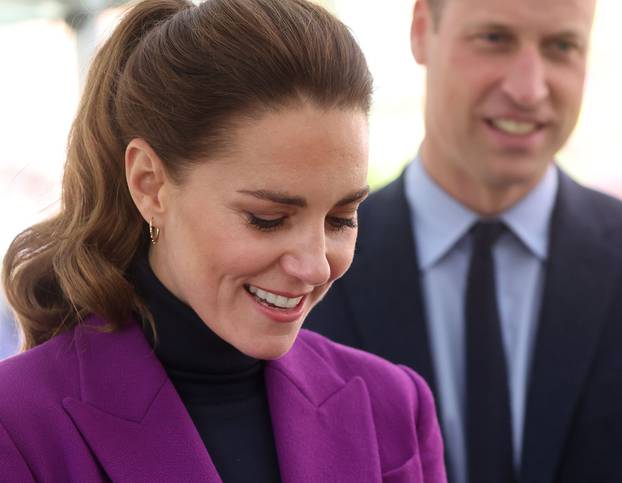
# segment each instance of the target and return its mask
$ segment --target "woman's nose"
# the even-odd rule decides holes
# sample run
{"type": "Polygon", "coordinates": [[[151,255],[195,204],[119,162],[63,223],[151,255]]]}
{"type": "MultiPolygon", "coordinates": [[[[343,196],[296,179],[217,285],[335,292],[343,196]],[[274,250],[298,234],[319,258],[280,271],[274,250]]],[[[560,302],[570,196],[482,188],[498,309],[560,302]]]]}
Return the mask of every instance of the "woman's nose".
{"type": "Polygon", "coordinates": [[[308,285],[313,286],[320,286],[330,281],[331,269],[327,254],[326,240],[324,231],[322,229],[321,233],[301,237],[294,246],[283,255],[281,259],[281,265],[287,274],[298,279],[308,285]]]}

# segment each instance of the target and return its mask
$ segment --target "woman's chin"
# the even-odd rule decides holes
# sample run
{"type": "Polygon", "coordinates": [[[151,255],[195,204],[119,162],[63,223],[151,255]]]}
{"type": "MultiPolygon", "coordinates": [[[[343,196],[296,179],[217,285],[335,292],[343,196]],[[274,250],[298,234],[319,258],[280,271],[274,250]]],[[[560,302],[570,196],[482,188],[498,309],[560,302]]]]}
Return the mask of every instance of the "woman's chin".
{"type": "Polygon", "coordinates": [[[248,356],[262,360],[276,360],[286,355],[292,347],[300,330],[298,330],[293,334],[273,336],[264,336],[260,339],[247,344],[241,345],[236,348],[248,356]]]}

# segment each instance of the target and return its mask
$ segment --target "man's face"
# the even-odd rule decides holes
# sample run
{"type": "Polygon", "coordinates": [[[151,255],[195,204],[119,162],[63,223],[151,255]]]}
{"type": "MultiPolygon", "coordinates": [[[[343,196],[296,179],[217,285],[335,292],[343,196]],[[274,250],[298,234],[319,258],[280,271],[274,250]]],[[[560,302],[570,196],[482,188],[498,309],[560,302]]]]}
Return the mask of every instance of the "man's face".
{"type": "Polygon", "coordinates": [[[422,146],[422,155],[426,166],[449,191],[482,187],[498,191],[517,185],[533,186],[541,177],[550,161],[567,140],[576,123],[580,109],[586,68],[586,56],[596,0],[445,0],[439,22],[435,25],[425,0],[419,0],[413,19],[412,45],[416,60],[427,67],[426,136],[422,146]]]}

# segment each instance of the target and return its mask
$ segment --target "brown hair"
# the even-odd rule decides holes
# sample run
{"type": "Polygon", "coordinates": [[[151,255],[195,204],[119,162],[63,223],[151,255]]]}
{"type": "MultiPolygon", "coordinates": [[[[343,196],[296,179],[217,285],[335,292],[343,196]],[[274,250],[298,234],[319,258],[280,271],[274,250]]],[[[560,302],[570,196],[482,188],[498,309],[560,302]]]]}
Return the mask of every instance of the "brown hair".
{"type": "Polygon", "coordinates": [[[363,55],[347,28],[324,9],[305,0],[209,0],[197,6],[186,0],[146,0],[134,6],[99,50],[90,69],[82,99],[70,133],[62,187],[60,214],[29,228],[16,237],[4,258],[3,285],[24,333],[24,349],[36,346],[94,313],[106,318],[115,329],[136,312],[149,320],[149,315],[126,275],[127,268],[145,240],[145,225],[129,194],[124,171],[124,151],[131,138],[144,138],[163,161],[169,176],[181,183],[183,172],[203,154],[227,149],[229,129],[236,120],[297,102],[310,101],[323,108],[351,108],[369,111],[372,81],[363,55]]]}
{"type": "Polygon", "coordinates": [[[433,21],[435,30],[438,29],[441,19],[442,10],[445,4],[446,0],[425,0],[427,3],[430,10],[432,14],[433,21]]]}

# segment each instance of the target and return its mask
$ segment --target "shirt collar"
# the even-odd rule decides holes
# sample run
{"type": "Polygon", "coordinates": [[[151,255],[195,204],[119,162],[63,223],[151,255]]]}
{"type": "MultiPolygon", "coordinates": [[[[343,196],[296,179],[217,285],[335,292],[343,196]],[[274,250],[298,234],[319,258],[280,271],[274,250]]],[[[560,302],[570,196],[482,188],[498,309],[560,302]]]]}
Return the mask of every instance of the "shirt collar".
{"type": "MultiPolygon", "coordinates": [[[[414,235],[416,241],[420,268],[426,270],[436,263],[450,251],[476,221],[479,215],[461,204],[442,189],[426,172],[419,156],[406,168],[405,179],[405,194],[411,209],[414,235]]],[[[531,252],[540,259],[546,259],[548,248],[548,228],[558,187],[558,174],[554,166],[550,166],[542,180],[522,199],[499,217],[531,252]]]]}
{"type": "Polygon", "coordinates": [[[468,209],[446,193],[426,172],[418,156],[407,168],[405,175],[405,191],[411,210],[419,264],[421,269],[425,270],[431,267],[451,249],[477,219],[477,214],[468,209]]]}
{"type": "Polygon", "coordinates": [[[549,227],[559,185],[558,172],[554,165],[550,165],[541,180],[526,196],[504,213],[500,217],[523,244],[537,257],[542,260],[547,259],[549,238],[549,227]]]}

